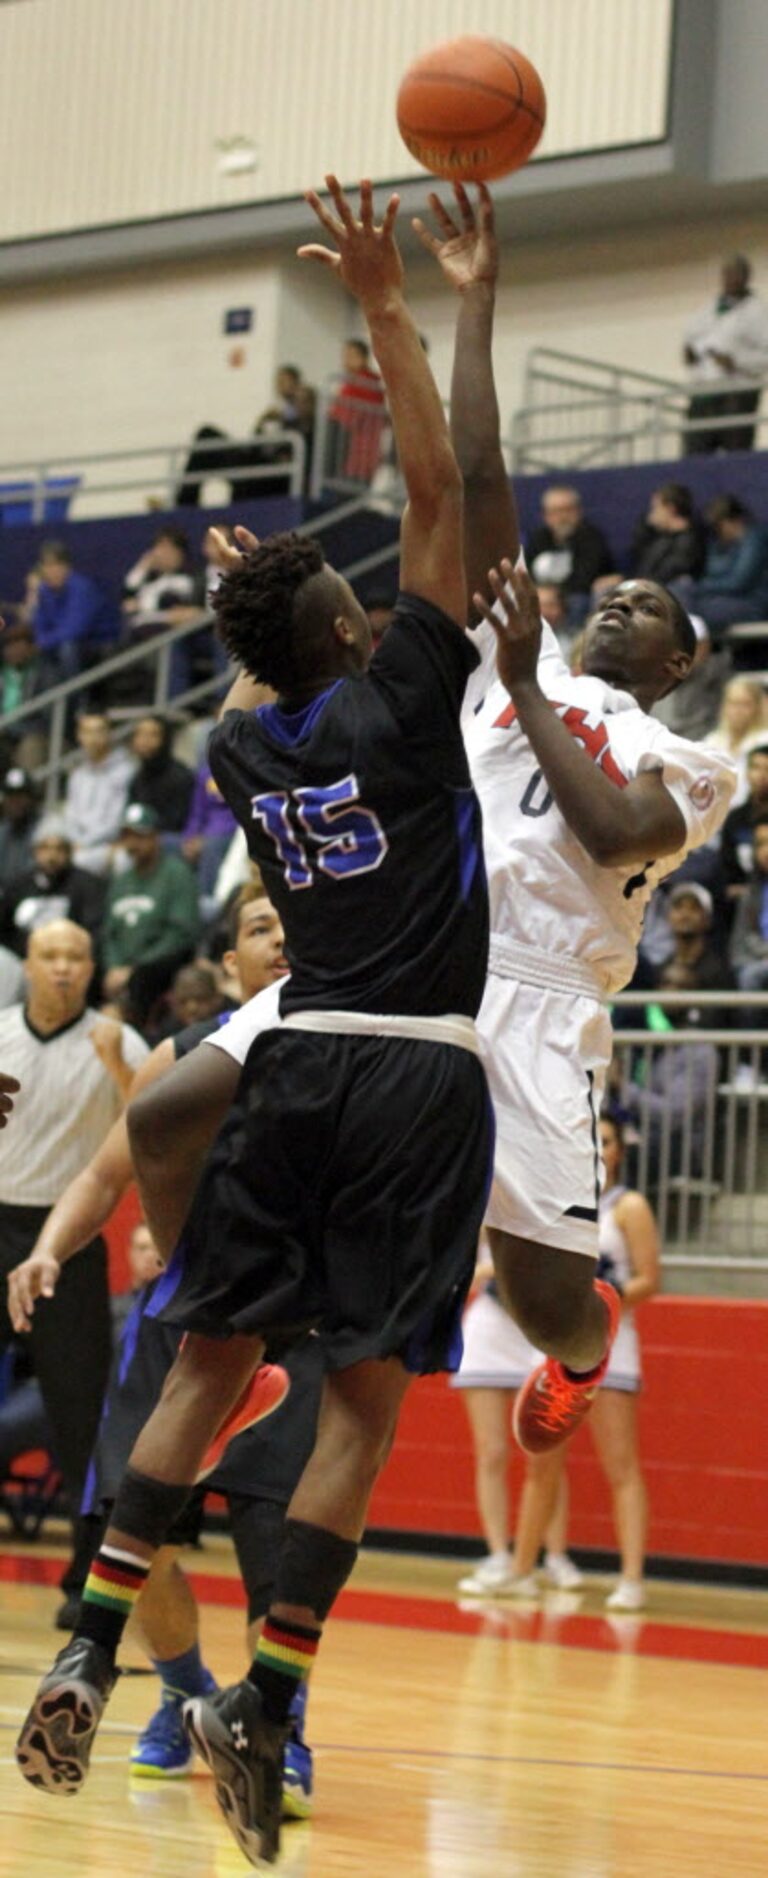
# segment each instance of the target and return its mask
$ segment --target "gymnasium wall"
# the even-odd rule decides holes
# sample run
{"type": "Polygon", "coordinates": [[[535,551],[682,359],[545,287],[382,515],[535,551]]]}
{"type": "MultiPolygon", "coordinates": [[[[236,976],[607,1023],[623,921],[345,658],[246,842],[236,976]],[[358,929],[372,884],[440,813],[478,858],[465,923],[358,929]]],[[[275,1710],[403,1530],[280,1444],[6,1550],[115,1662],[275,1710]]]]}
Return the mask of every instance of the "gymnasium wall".
{"type": "MultiPolygon", "coordinates": [[[[338,367],[341,341],[362,326],[357,310],[323,271],[298,262],[284,246],[245,259],[241,254],[6,287],[0,299],[0,465],[49,456],[81,454],[182,442],[203,420],[242,433],[270,398],[274,365],[294,357],[316,383],[338,367]],[[222,332],[223,315],[229,307],[252,307],[255,329],[242,340],[243,366],[231,366],[232,343],[222,332]]],[[[764,220],[732,216],[700,223],[562,239],[505,244],[497,320],[496,357],[503,425],[508,428],[514,408],[522,401],[525,354],[534,343],[673,377],[680,376],[681,331],[692,310],[714,293],[720,259],[740,248],[754,259],[758,289],[768,292],[768,231],[764,220]]],[[[430,337],[432,363],[444,393],[449,388],[455,305],[434,265],[419,256],[408,264],[411,298],[418,324],[430,337]]]]}
{"type": "MultiPolygon", "coordinates": [[[[768,1397],[768,1304],[661,1297],[639,1311],[646,1386],[640,1401],[640,1437],[650,1501],[649,1551],[654,1555],[765,1566],[768,1561],[768,1447],[765,1434],[765,1404],[768,1397]]],[[[406,1400],[395,1449],[373,1497],[369,1526],[418,1534],[480,1536],[474,1498],[471,1448],[462,1401],[442,1377],[415,1382],[406,1400]]],[[[587,1429],[582,1429],[572,1443],[569,1465],[571,1500],[569,1539],[574,1546],[614,1551],[616,1547],[607,1488],[595,1462],[587,1429]]],[[[514,1506],[520,1484],[523,1460],[516,1452],[511,1471],[514,1506]]]]}
{"type": "MultiPolygon", "coordinates": [[[[765,1434],[765,1405],[768,1398],[768,1303],[661,1296],[639,1309],[638,1319],[642,1341],[645,1388],[639,1400],[640,1442],[650,1501],[649,1552],[657,1557],[768,1567],[768,1445],[765,1434]]],[[[406,1399],[396,1446],[372,1498],[369,1528],[413,1535],[414,1550],[423,1535],[464,1540],[482,1536],[474,1498],[472,1451],[464,1405],[443,1376],[415,1381],[406,1399]]],[[[568,1465],[570,1493],[569,1542],[576,1548],[613,1552],[617,1549],[608,1489],[596,1462],[587,1427],[572,1441],[568,1465]]],[[[113,1289],[127,1284],[123,1246],[139,1210],[133,1189],[112,1220],[108,1234],[113,1289]]],[[[516,1505],[522,1479],[523,1459],[511,1443],[511,1505],[516,1505]]]]}
{"type": "Polygon", "coordinates": [[[495,35],[523,47],[543,73],[551,119],[539,155],[550,157],[660,140],[666,131],[673,0],[474,0],[468,15],[466,0],[419,0],[418,6],[392,6],[365,0],[163,0],[8,0],[0,9],[0,143],[4,181],[0,241],[295,196],[332,161],[342,176],[408,177],[418,172],[397,134],[393,109],[398,82],[413,55],[467,30],[495,35]],[[245,145],[253,149],[253,167],[226,174],[220,160],[245,145]],[[578,84],[573,83],[575,45],[578,49],[578,84]]]}

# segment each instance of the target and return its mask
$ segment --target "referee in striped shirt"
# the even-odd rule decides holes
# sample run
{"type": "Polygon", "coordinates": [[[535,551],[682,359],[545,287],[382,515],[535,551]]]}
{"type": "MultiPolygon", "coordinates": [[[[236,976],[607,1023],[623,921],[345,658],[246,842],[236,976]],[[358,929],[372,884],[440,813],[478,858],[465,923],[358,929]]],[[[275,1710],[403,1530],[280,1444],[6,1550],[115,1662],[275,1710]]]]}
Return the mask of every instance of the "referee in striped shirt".
{"type": "MultiPolygon", "coordinates": [[[[123,1108],[135,1071],[149,1052],[137,1031],[101,1017],[86,1001],[94,967],[90,934],[68,920],[55,920],[36,929],[30,936],[25,967],[26,1003],[0,1010],[0,1059],[5,1073],[19,1079],[13,1124],[4,1137],[0,1157],[0,1353],[14,1337],[5,1301],[7,1272],[30,1253],[48,1213],[64,1188],[88,1164],[123,1108]]],[[[31,1334],[32,1355],[73,1516],[78,1511],[90,1453],[96,1437],[110,1367],[111,1337],[106,1248],[100,1235],[63,1272],[55,1293],[35,1314],[31,1334]]]]}

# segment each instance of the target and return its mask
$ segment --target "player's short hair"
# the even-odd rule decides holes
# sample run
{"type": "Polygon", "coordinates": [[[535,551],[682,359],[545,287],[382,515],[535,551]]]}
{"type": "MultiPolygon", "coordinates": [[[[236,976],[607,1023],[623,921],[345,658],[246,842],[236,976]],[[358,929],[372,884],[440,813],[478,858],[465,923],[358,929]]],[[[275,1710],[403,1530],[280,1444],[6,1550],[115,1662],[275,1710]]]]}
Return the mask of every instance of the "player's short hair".
{"type": "Polygon", "coordinates": [[[222,579],[212,601],[217,618],[219,633],[229,654],[258,682],[271,687],[279,694],[290,694],[306,676],[306,662],[302,657],[307,610],[304,589],[327,569],[320,542],[291,531],[270,536],[256,549],[243,556],[239,564],[222,579]]]}
{"type": "Polygon", "coordinates": [[[227,922],[227,937],[229,949],[235,949],[239,937],[241,917],[244,909],[252,903],[268,897],[267,891],[258,868],[254,865],[251,879],[243,884],[230,907],[227,922]]]}

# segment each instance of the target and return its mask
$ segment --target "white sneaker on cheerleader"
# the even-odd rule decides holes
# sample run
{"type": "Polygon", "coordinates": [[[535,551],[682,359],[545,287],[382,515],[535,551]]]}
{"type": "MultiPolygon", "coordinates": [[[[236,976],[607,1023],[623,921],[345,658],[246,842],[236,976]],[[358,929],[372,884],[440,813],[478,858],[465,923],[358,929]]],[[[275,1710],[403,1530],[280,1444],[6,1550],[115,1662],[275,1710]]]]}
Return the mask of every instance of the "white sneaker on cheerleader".
{"type": "Polygon", "coordinates": [[[457,1587],[462,1595],[491,1597],[498,1596],[517,1596],[539,1598],[540,1591],[536,1574],[530,1574],[524,1577],[514,1574],[510,1553],[491,1555],[480,1563],[474,1571],[460,1580],[457,1587]]]}
{"type": "Polygon", "coordinates": [[[544,1583],[559,1590],[567,1591],[580,1589],[583,1585],[583,1575],[567,1553],[554,1554],[546,1553],[540,1572],[540,1575],[544,1583]]]}
{"type": "Polygon", "coordinates": [[[620,1578],[613,1592],[609,1594],[605,1601],[605,1609],[612,1611],[634,1612],[644,1609],[646,1602],[646,1589],[643,1581],[624,1578],[620,1578]]]}

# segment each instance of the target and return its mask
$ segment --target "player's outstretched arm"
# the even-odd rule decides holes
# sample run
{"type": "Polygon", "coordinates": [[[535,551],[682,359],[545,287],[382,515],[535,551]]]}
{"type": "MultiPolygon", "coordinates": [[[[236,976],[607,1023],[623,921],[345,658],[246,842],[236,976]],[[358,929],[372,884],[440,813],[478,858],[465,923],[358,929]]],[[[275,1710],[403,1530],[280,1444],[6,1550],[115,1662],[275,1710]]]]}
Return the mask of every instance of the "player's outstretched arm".
{"type": "Polygon", "coordinates": [[[473,206],[464,186],[455,184],[456,210],[452,215],[434,191],[427,199],[439,232],[435,234],[419,217],[412,224],[427,251],[432,254],[459,298],[451,389],[450,422],[452,439],[464,484],[464,530],[468,612],[474,592],[485,584],[487,568],[503,557],[516,561],[520,544],[517,508],[501,447],[499,410],[493,370],[492,345],[498,266],[498,252],[492,199],[485,185],[477,185],[477,208],[473,206]]]}
{"type": "MultiPolygon", "coordinates": [[[[125,1114],[119,1117],[90,1163],[70,1182],[47,1217],[31,1254],[8,1274],[8,1309],[15,1332],[28,1332],[36,1300],[53,1296],[62,1267],[98,1235],[132,1180],[133,1173],[125,1114]]],[[[172,1040],[165,1040],[146,1058],[134,1076],[132,1087],[134,1094],[168,1071],[174,1061],[172,1040]]]]}
{"type": "Polygon", "coordinates": [[[606,867],[640,862],[643,866],[685,846],[686,829],[683,817],[657,770],[646,772],[620,790],[590,758],[557,715],[539,685],[536,673],[542,625],[536,588],[527,573],[503,559],[500,571],[492,567],[488,577],[495,604],[493,612],[483,593],[475,594],[475,606],[496,632],[498,672],[515,704],[519,721],[564,818],[593,860],[606,867]],[[514,605],[505,590],[508,583],[514,596],[514,605]]]}
{"type": "Polygon", "coordinates": [[[361,182],[359,216],[355,216],[335,177],[325,178],[335,214],[311,191],[306,198],[335,246],[333,250],[313,243],[298,250],[301,258],[313,258],[332,268],[362,307],[385,384],[401,469],[409,496],[401,531],[401,586],[436,604],[463,626],[466,610],[462,530],[462,483],[439,393],[403,292],[403,267],[393,233],[400,199],[392,196],[380,224],[374,223],[371,183],[361,182]]]}

